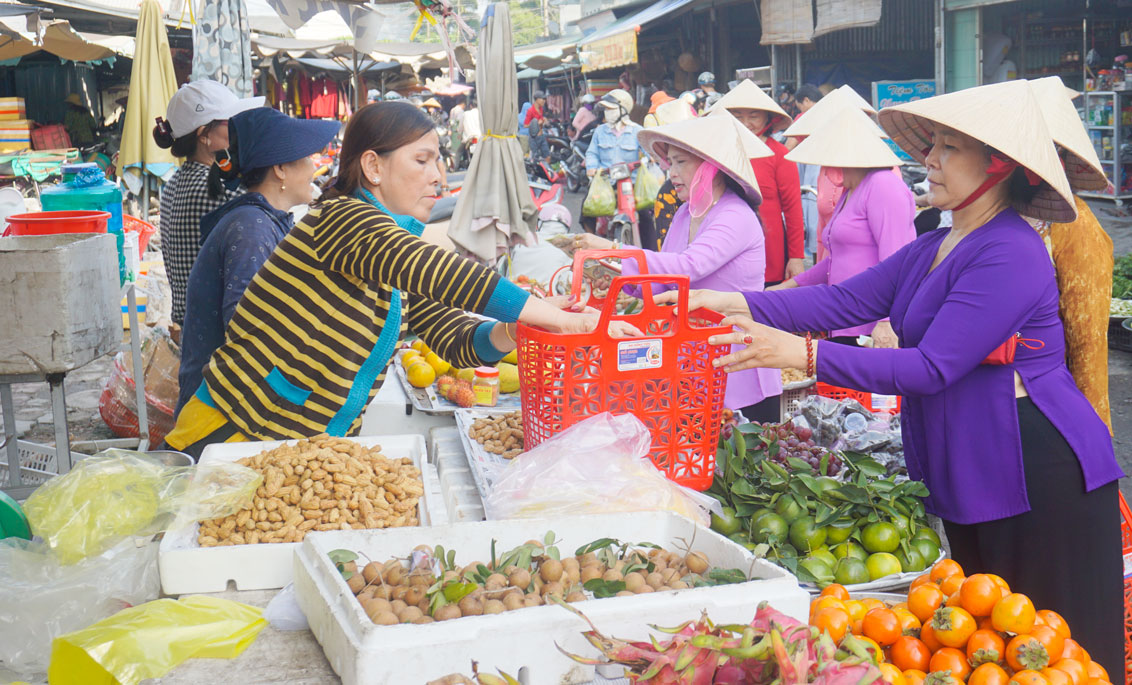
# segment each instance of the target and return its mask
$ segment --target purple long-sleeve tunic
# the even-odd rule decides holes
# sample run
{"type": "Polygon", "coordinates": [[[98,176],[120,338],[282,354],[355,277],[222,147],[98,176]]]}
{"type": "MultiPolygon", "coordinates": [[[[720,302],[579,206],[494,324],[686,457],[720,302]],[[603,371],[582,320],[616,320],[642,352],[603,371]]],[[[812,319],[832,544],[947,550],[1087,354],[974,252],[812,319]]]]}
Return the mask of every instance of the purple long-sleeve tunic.
{"type": "MultiPolygon", "coordinates": [[[[899,175],[886,168],[871,171],[853,191],[843,194],[837,204],[831,219],[822,231],[821,240],[826,252],[825,257],[794,279],[800,286],[835,285],[883,261],[916,237],[914,224],[915,210],[914,197],[899,175]]],[[[870,335],[876,322],[870,322],[864,325],[835,330],[832,335],[839,336],[870,335]]]]}
{"type": "Polygon", "coordinates": [[[903,349],[866,349],[821,342],[817,357],[818,379],[838,386],[903,396],[902,429],[909,476],[924,481],[931,492],[926,509],[949,521],[969,525],[1029,512],[1013,378],[1017,370],[1033,402],[1062,434],[1077,455],[1088,491],[1122,477],[1107,428],[1076,386],[1066,366],[1064,333],[1058,314],[1058,293],[1053,267],[1039,235],[1012,210],[1006,210],[964,238],[933,271],[928,272],[947,231],[943,229],[926,234],[876,266],[835,286],[817,286],[746,295],[755,320],[787,331],[844,328],[888,316],[903,349]],[[981,365],[982,360],[1015,333],[1045,343],[1035,351],[1019,345],[1013,365],[981,365]]]}
{"type": "MultiPolygon", "coordinates": [[[[689,243],[691,218],[687,203],[678,209],[659,252],[644,250],[649,274],[682,274],[690,277],[691,288],[747,292],[763,291],[764,283],[765,257],[763,233],[757,215],[746,202],[730,190],[726,190],[720,199],[704,216],[694,239],[689,243]]],[[[782,392],[780,371],[773,369],[752,369],[733,374],[729,377],[725,397],[725,406],[735,411],[782,392]]],[[[623,260],[622,267],[624,275],[635,275],[639,271],[634,260],[623,260]]]]}

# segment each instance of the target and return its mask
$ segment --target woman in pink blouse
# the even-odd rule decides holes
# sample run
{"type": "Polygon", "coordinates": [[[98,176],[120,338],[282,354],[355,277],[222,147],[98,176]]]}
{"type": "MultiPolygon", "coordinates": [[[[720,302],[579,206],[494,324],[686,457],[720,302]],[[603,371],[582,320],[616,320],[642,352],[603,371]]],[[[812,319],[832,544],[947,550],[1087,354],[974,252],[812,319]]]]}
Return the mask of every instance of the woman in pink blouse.
{"type": "MultiPolygon", "coordinates": [[[[676,212],[660,251],[643,250],[643,260],[649,274],[682,274],[690,277],[692,289],[763,290],[765,263],[764,236],[756,213],[761,197],[750,159],[771,155],[772,151],[730,114],[721,109],[711,115],[647,129],[640,133],[640,141],[653,158],[668,164],[668,175],[682,204],[676,212]]],[[[780,420],[781,375],[777,370],[754,369],[731,376],[726,389],[725,406],[759,422],[780,420]]],[[[575,236],[576,249],[618,249],[617,243],[586,233],[575,236]]],[[[623,259],[621,272],[627,275],[639,274],[640,266],[635,259],[623,259]]]]}
{"type": "MultiPolygon", "coordinates": [[[[820,131],[809,137],[786,157],[790,161],[818,165],[841,174],[844,191],[820,237],[826,255],[810,269],[772,289],[817,285],[835,285],[876,265],[916,238],[914,224],[915,206],[913,193],[891,169],[903,163],[883,142],[881,130],[860,110],[848,107],[820,131]],[[846,140],[857,141],[851,149],[834,143],[846,140]]],[[[885,318],[878,322],[831,331],[831,340],[855,346],[858,335],[871,336],[876,347],[897,347],[897,337],[885,318]]]]}

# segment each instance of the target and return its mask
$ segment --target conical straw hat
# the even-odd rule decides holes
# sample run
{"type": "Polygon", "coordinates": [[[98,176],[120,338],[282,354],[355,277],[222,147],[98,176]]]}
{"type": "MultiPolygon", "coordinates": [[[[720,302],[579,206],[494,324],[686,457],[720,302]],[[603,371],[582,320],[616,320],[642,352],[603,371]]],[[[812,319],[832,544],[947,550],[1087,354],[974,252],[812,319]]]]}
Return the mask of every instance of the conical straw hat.
{"type": "Polygon", "coordinates": [[[675,146],[713,163],[740,185],[747,197],[758,202],[762,199],[750,159],[773,156],[773,152],[756,136],[723,108],[710,115],[643,130],[638,133],[638,141],[654,159],[666,158],[668,145],[675,146]]]}
{"type": "Polygon", "coordinates": [[[842,89],[836,89],[823,97],[809,110],[795,120],[793,124],[786,129],[784,134],[789,137],[800,137],[812,135],[818,132],[844,109],[853,109],[870,114],[876,113],[863,99],[850,89],[848,92],[842,89]]]}
{"type": "Polygon", "coordinates": [[[712,110],[719,109],[746,109],[766,111],[770,114],[770,122],[775,130],[780,130],[792,123],[791,117],[768,95],[757,85],[749,79],[745,79],[732,89],[712,106],[712,110]]]}
{"type": "Polygon", "coordinates": [[[922,164],[932,146],[933,122],[970,136],[995,149],[1040,177],[1045,183],[1030,203],[1015,203],[1014,209],[1024,216],[1066,224],[1076,219],[1076,209],[1071,190],[1037,100],[1028,81],[1012,81],[977,87],[884,108],[879,115],[880,124],[898,145],[922,164]]]}
{"type": "Polygon", "coordinates": [[[871,104],[858,94],[856,90],[851,87],[847,83],[835,90],[852,102],[860,109],[871,115],[877,115],[877,110],[871,104]]]}
{"type": "Polygon", "coordinates": [[[657,125],[661,126],[695,118],[696,114],[694,108],[682,99],[675,99],[660,105],[654,115],[657,121],[657,125]]]}
{"type": "Polygon", "coordinates": [[[1109,183],[1096,152],[1072,102],[1080,93],[1065,86],[1059,76],[1051,76],[1030,81],[1031,88],[1038,101],[1051,136],[1056,143],[1066,150],[1065,171],[1072,190],[1104,190],[1109,183]]]}
{"type": "Polygon", "coordinates": [[[889,148],[882,130],[865,114],[859,109],[848,107],[842,109],[833,119],[820,130],[804,140],[785,157],[789,161],[826,167],[855,168],[887,168],[905,163],[889,148]]]}

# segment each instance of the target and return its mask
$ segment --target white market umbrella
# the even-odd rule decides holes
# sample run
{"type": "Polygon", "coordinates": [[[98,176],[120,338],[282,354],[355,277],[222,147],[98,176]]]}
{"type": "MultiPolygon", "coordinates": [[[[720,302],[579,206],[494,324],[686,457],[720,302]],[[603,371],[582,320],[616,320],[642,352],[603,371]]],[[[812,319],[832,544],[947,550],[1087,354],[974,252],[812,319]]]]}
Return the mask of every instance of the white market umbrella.
{"type": "Polygon", "coordinates": [[[493,262],[513,243],[531,243],[537,214],[525,172],[523,152],[516,137],[518,126],[518,83],[514,66],[512,26],[507,3],[499,2],[487,6],[481,27],[476,62],[476,89],[484,134],[473,158],[454,209],[448,235],[458,247],[484,261],[493,262]]]}

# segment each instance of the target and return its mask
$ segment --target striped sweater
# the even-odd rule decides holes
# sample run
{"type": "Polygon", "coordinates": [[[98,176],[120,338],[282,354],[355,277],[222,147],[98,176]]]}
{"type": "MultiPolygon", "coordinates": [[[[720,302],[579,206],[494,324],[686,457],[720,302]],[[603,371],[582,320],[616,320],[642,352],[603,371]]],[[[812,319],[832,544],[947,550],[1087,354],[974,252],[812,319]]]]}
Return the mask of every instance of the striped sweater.
{"type": "Polygon", "coordinates": [[[461,311],[471,311],[504,321],[516,321],[528,295],[486,268],[423,241],[399,225],[384,211],[358,199],[338,198],[317,206],[293,228],[250,282],[228,326],[225,343],[213,354],[204,374],[208,398],[244,434],[262,439],[291,439],[327,432],[333,435],[354,435],[360,427],[360,416],[384,381],[385,365],[406,328],[420,336],[439,356],[462,368],[496,362],[502,355],[489,343],[490,325],[461,311]]]}

